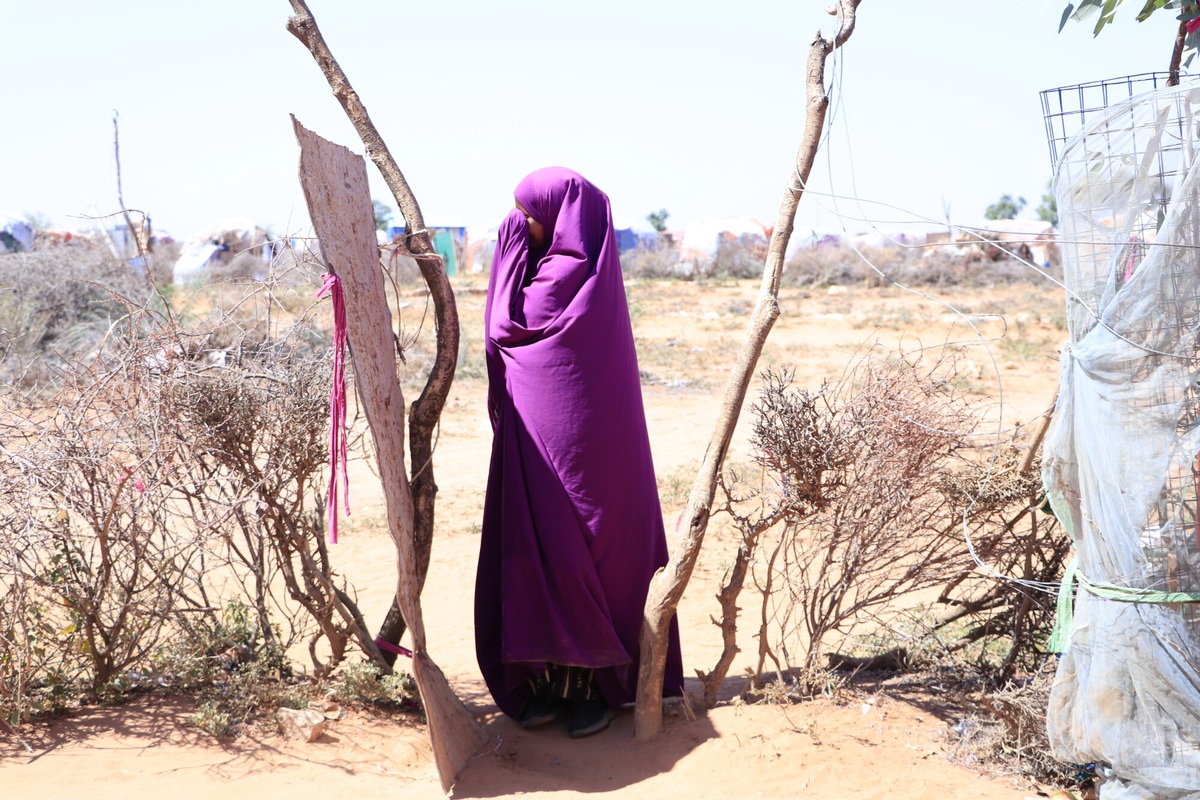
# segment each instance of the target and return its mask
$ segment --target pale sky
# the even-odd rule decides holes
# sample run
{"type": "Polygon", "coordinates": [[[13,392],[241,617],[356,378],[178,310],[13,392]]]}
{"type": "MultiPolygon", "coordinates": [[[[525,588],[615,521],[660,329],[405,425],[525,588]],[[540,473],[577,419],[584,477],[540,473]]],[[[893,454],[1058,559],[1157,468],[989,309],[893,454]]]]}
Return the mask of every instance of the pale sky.
{"type": "MultiPolygon", "coordinates": [[[[671,226],[735,215],[773,222],[803,131],[805,60],[814,33],[833,31],[825,0],[535,2],[310,0],[309,7],[415,192],[427,222],[495,226],[512,205],[512,189],[527,171],[554,163],[575,168],[609,193],[618,224],[643,223],[648,213],[665,207],[671,226]]],[[[1,1],[0,215],[38,214],[62,229],[88,228],[87,216],[117,211],[112,114],[119,113],[122,178],[126,205],[150,212],[157,231],[181,239],[221,218],[250,219],[278,234],[301,231],[309,223],[296,175],[298,153],[288,116],[361,154],[363,147],[308,51],[284,29],[291,10],[287,0],[113,0],[1,1]]],[[[1176,24],[1169,11],[1137,24],[1138,2],[1122,7],[1115,23],[1095,38],[1088,23],[1057,28],[1066,0],[863,0],[856,32],[829,68],[833,121],[797,219],[799,229],[896,230],[926,219],[971,224],[1004,193],[1027,198],[1030,218],[1052,176],[1039,91],[1167,68],[1176,24]]],[[[374,197],[396,206],[370,162],[374,197]]]]}

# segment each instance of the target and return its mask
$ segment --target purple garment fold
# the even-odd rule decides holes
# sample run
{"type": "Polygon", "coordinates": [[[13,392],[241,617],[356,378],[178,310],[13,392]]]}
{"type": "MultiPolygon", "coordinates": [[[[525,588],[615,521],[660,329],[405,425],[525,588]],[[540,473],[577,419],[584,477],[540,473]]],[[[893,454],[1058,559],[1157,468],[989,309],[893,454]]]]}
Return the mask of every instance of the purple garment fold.
{"type": "MultiPolygon", "coordinates": [[[[668,555],[646,426],[634,343],[607,196],[576,172],[551,167],[530,174],[516,187],[515,198],[546,231],[542,251],[532,253],[528,224],[520,210],[510,212],[501,227],[490,278],[485,319],[489,387],[488,408],[494,435],[482,530],[475,599],[477,658],[491,695],[505,714],[519,715],[529,697],[529,681],[549,663],[595,668],[597,682],[609,705],[616,707],[635,700],[643,608],[651,576],[668,555]]],[[[677,629],[673,621],[663,693],[682,693],[682,667],[677,629]]]]}

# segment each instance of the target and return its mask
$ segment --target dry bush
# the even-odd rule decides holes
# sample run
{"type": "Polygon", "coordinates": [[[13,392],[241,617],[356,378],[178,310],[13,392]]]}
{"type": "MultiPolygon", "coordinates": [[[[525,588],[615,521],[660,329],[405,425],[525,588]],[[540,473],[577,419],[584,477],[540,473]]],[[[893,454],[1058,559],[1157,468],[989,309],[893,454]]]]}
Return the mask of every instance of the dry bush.
{"type": "Polygon", "coordinates": [[[760,580],[765,599],[760,626],[760,672],[768,656],[781,669],[780,656],[788,659],[788,640],[799,634],[803,636],[802,666],[815,667],[827,633],[845,632],[867,613],[906,594],[940,583],[957,557],[959,540],[942,525],[944,502],[937,477],[965,445],[965,438],[976,425],[963,398],[956,394],[950,379],[925,375],[915,362],[867,359],[859,363],[838,385],[823,387],[819,395],[788,391],[788,381],[771,378],[756,411],[754,441],[759,463],[780,476],[785,520],[760,580]],[[771,584],[779,580],[787,601],[772,609],[771,584]],[[776,646],[771,647],[769,627],[777,629],[776,646]]]}
{"type": "MultiPolygon", "coordinates": [[[[55,364],[56,385],[33,393],[12,382],[0,388],[0,658],[0,709],[11,724],[68,702],[82,687],[89,696],[104,696],[156,682],[191,686],[220,681],[282,680],[291,670],[282,653],[289,643],[306,639],[315,675],[325,676],[344,658],[350,640],[367,636],[350,587],[333,570],[324,539],[323,474],[328,451],[329,335],[312,317],[314,287],[291,274],[259,282],[206,286],[162,313],[109,291],[105,301],[111,320],[86,357],[55,364]],[[241,607],[248,623],[229,625],[229,609],[241,607]]],[[[65,299],[90,298],[78,308],[91,309],[94,284],[72,285],[47,284],[65,299]]],[[[37,363],[44,338],[31,342],[21,369],[37,363]]],[[[58,320],[47,303],[36,303],[46,319],[58,320]]],[[[295,260],[289,269],[307,271],[310,266],[295,260]]]]}
{"type": "Polygon", "coordinates": [[[784,285],[803,287],[842,285],[888,286],[894,283],[910,287],[980,287],[1042,280],[1046,276],[1061,280],[1061,265],[1045,269],[1031,266],[1015,258],[1003,258],[994,261],[965,258],[937,247],[921,248],[912,247],[866,248],[857,251],[849,247],[839,245],[797,250],[787,261],[782,281],[784,285]]]}
{"type": "MultiPolygon", "coordinates": [[[[18,542],[6,542],[5,573],[0,578],[10,601],[39,619],[41,645],[54,632],[61,660],[54,670],[73,678],[85,672],[91,696],[107,690],[123,671],[146,660],[163,638],[171,636],[178,611],[187,605],[188,584],[196,579],[200,532],[179,527],[168,476],[181,455],[179,444],[163,433],[164,416],[147,357],[161,345],[116,332],[100,355],[65,371],[62,387],[47,403],[25,404],[11,391],[4,399],[3,447],[8,457],[1,505],[24,510],[28,520],[18,542]]],[[[33,652],[28,630],[23,639],[11,642],[18,652],[33,652]]],[[[136,329],[138,315],[131,310],[128,329],[136,329]]]]}
{"type": "Polygon", "coordinates": [[[789,373],[766,371],[761,399],[752,407],[754,458],[763,472],[753,483],[730,471],[721,477],[722,508],[740,534],[737,554],[718,596],[724,649],[713,671],[699,674],[709,706],[717,702],[720,686],[738,650],[738,600],[747,584],[756,592],[755,629],[760,659],[750,678],[764,690],[749,699],[801,699],[826,690],[835,671],[916,670],[959,686],[992,687],[984,702],[996,719],[964,719],[959,753],[1028,776],[1064,784],[1076,770],[1048,755],[1044,724],[1051,675],[1044,646],[1054,621],[1054,587],[1061,576],[1071,541],[1052,517],[1042,512],[1039,460],[1016,441],[993,448],[976,448],[972,442],[982,411],[959,392],[958,355],[948,354],[931,364],[873,351],[858,359],[840,380],[811,391],[792,387],[789,373]],[[822,654],[822,646],[835,635],[843,636],[840,646],[866,655],[822,654]],[[942,588],[935,601],[916,594],[942,588]],[[979,570],[976,556],[995,572],[979,570]]]}
{"type": "Polygon", "coordinates": [[[150,304],[155,291],[143,274],[100,249],[65,247],[45,251],[0,256],[0,382],[17,385],[27,391],[53,391],[68,365],[93,356],[110,330],[129,310],[123,299],[142,307],[150,304]]]}
{"type": "Polygon", "coordinates": [[[790,374],[767,371],[761,399],[753,406],[753,448],[766,486],[748,484],[733,474],[722,476],[723,508],[741,534],[738,553],[720,594],[725,649],[714,671],[702,676],[711,703],[737,649],[737,600],[748,582],[758,591],[758,679],[770,662],[777,674],[809,673],[823,665],[822,645],[835,633],[848,643],[856,629],[873,626],[873,651],[868,657],[829,656],[836,668],[905,668],[918,666],[916,654],[952,657],[972,644],[1004,640],[1008,645],[992,675],[1000,683],[1038,657],[1052,618],[1052,598],[1039,588],[1060,575],[1069,543],[1054,523],[1035,511],[1039,479],[1016,445],[1001,449],[1000,458],[981,457],[972,441],[982,413],[961,389],[959,354],[945,354],[932,363],[874,351],[860,357],[840,380],[814,391],[792,388],[790,374]],[[948,613],[920,619],[921,635],[899,634],[909,597],[939,587],[948,613]],[[981,559],[1027,583],[982,577],[963,537],[967,530],[981,559]]]}
{"type": "Polygon", "coordinates": [[[845,635],[882,609],[908,594],[941,584],[960,569],[966,557],[953,524],[947,524],[946,500],[939,476],[965,449],[978,420],[954,379],[959,359],[949,355],[933,364],[875,352],[863,356],[834,384],[825,383],[816,391],[793,389],[790,374],[766,371],[761,399],[753,406],[755,459],[774,485],[769,496],[752,491],[743,497],[727,489],[728,510],[743,533],[742,566],[753,579],[761,597],[758,617],[759,677],[770,660],[779,674],[794,667],[810,670],[817,667],[825,638],[834,632],[845,635]]]}
{"type": "Polygon", "coordinates": [[[328,458],[328,390],[330,375],[326,359],[311,354],[274,352],[269,358],[246,359],[220,370],[180,375],[170,388],[179,411],[172,421],[177,437],[189,443],[189,499],[197,509],[220,510],[227,518],[220,558],[238,575],[258,622],[258,633],[270,652],[281,652],[298,639],[305,639],[316,678],[324,677],[344,659],[351,638],[367,636],[351,590],[332,568],[325,537],[322,475],[328,458]],[[275,596],[280,581],[290,603],[275,596]],[[285,621],[281,635],[273,626],[285,621]],[[323,639],[328,655],[318,648],[323,639]]]}
{"type": "Polygon", "coordinates": [[[325,540],[323,476],[328,458],[330,336],[311,319],[316,261],[287,248],[276,257],[276,268],[264,281],[223,281],[206,285],[191,296],[188,305],[208,312],[185,326],[185,349],[171,361],[171,378],[163,388],[179,411],[171,417],[172,433],[189,447],[187,500],[195,515],[222,519],[222,545],[213,553],[214,562],[236,574],[255,622],[255,640],[262,643],[262,656],[272,660],[297,641],[305,641],[315,678],[325,677],[344,659],[350,641],[368,637],[351,588],[334,571],[325,540]]]}
{"type": "Polygon", "coordinates": [[[977,769],[981,767],[1051,785],[1068,787],[1078,791],[1080,797],[1094,796],[1094,773],[1089,767],[1064,763],[1053,757],[1046,729],[1046,713],[1057,661],[1054,657],[1042,659],[1028,677],[985,695],[981,704],[987,713],[971,715],[955,724],[950,759],[977,769]]]}
{"type": "Polygon", "coordinates": [[[835,285],[854,285],[866,283],[872,271],[860,255],[850,248],[842,246],[823,246],[798,251],[787,260],[781,281],[783,285],[801,287],[819,287],[835,285]]]}
{"type": "Polygon", "coordinates": [[[636,278],[653,278],[692,277],[681,272],[678,265],[679,255],[678,247],[669,239],[661,238],[652,245],[641,244],[634,250],[622,254],[620,258],[624,274],[636,278]]]}
{"type": "Polygon", "coordinates": [[[706,264],[702,273],[702,277],[719,279],[732,278],[758,278],[762,275],[766,258],[768,241],[762,236],[744,236],[736,239],[724,237],[720,240],[712,259],[706,264]]]}
{"type": "Polygon", "coordinates": [[[993,685],[1002,685],[1019,676],[1035,673],[1046,656],[1045,645],[1056,620],[1055,591],[1072,548],[1070,536],[1046,509],[1039,460],[1012,443],[944,477],[944,490],[960,513],[960,528],[970,539],[979,558],[1004,579],[980,572],[972,562],[947,581],[937,601],[950,609],[938,616],[931,629],[945,645],[945,653],[952,656],[976,645],[979,653],[978,666],[987,668],[993,685]],[[997,664],[984,664],[988,642],[1004,645],[997,664]]]}
{"type": "Polygon", "coordinates": [[[682,261],[679,248],[670,238],[662,237],[654,245],[639,245],[635,250],[621,254],[623,272],[633,278],[675,278],[691,281],[722,279],[756,278],[761,276],[766,254],[767,241],[760,237],[722,238],[712,255],[682,261]]]}

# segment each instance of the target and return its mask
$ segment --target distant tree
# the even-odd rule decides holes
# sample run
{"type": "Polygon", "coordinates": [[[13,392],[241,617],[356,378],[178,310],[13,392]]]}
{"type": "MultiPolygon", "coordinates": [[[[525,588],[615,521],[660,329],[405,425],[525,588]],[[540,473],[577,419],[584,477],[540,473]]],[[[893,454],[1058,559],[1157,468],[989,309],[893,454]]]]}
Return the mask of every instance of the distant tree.
{"type": "Polygon", "coordinates": [[[647,220],[650,224],[657,232],[662,233],[666,231],[666,221],[670,215],[665,208],[656,212],[652,212],[647,216],[647,220]]]}
{"type": "Polygon", "coordinates": [[[374,211],[375,226],[377,230],[386,231],[390,224],[393,214],[393,210],[387,205],[373,198],[372,202],[374,211]]]}
{"type": "Polygon", "coordinates": [[[1051,184],[1047,183],[1047,191],[1042,197],[1042,201],[1036,211],[1038,218],[1043,221],[1048,222],[1057,228],[1059,223],[1056,199],[1051,190],[1051,184]]]}
{"type": "Polygon", "coordinates": [[[1014,199],[1011,195],[1005,194],[998,201],[987,208],[984,214],[985,219],[991,220],[1014,219],[1027,204],[1027,202],[1024,198],[1020,197],[1014,199]]]}

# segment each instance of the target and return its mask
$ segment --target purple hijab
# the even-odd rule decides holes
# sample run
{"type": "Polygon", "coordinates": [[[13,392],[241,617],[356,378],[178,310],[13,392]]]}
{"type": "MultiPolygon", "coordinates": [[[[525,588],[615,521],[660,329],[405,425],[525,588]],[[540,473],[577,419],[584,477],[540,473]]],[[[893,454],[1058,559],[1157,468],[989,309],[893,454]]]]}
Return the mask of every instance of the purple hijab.
{"type": "MultiPolygon", "coordinates": [[[[602,191],[570,169],[551,167],[531,173],[516,187],[515,198],[545,230],[544,248],[532,253],[527,220],[519,210],[510,211],[501,227],[491,273],[485,315],[489,413],[495,430],[484,512],[475,599],[477,661],[490,691],[501,711],[518,716],[529,696],[528,680],[550,663],[594,668],[598,685],[611,707],[635,700],[643,608],[650,578],[668,556],[644,415],[638,367],[608,199],[602,191]]],[[[682,668],[677,628],[673,622],[663,693],[682,693],[682,668]]]]}

